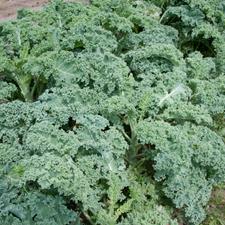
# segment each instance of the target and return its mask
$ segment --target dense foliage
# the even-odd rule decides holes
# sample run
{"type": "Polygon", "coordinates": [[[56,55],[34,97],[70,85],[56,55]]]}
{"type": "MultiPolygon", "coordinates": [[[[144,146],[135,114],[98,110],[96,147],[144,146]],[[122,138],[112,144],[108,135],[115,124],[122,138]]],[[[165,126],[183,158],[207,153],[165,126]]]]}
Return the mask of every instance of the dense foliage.
{"type": "Polygon", "coordinates": [[[45,225],[87,224],[106,225],[177,225],[180,219],[187,224],[199,225],[206,217],[205,209],[214,185],[225,182],[225,2],[221,0],[93,0],[90,6],[56,0],[39,12],[24,10],[19,11],[17,20],[5,22],[0,25],[0,216],[0,225],[26,225],[30,224],[45,225]]]}

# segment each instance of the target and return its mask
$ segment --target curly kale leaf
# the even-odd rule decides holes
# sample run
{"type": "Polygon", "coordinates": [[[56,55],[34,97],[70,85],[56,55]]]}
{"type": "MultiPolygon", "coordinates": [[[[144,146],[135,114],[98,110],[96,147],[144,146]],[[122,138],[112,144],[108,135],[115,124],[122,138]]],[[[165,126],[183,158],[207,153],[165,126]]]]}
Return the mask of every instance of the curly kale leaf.
{"type": "Polygon", "coordinates": [[[128,146],[120,132],[113,127],[109,127],[108,121],[102,117],[95,115],[79,115],[75,117],[76,122],[70,132],[65,131],[61,128],[46,121],[41,122],[31,126],[24,138],[23,143],[23,148],[28,154],[18,161],[18,165],[11,168],[23,167],[23,172],[14,179],[19,179],[20,187],[32,182],[36,182],[42,190],[50,190],[54,188],[62,195],[69,197],[78,203],[82,203],[83,209],[88,209],[96,213],[102,206],[101,200],[105,192],[101,183],[110,181],[112,176],[121,174],[123,180],[126,178],[125,166],[123,157],[128,146]]]}
{"type": "Polygon", "coordinates": [[[17,89],[15,85],[11,83],[3,82],[5,81],[0,81],[0,100],[2,103],[6,102],[11,99],[12,99],[13,95],[16,93],[17,89]]]}
{"type": "Polygon", "coordinates": [[[145,177],[136,177],[135,173],[129,173],[131,182],[130,191],[131,202],[132,200],[131,208],[126,217],[122,217],[122,221],[118,225],[126,225],[130,224],[132,225],[139,224],[143,225],[148,224],[155,224],[160,225],[167,224],[176,225],[178,224],[176,220],[171,219],[171,216],[169,210],[163,206],[157,203],[159,197],[155,188],[154,184],[147,181],[145,177]],[[137,202],[136,199],[140,199],[137,202]]]}
{"type": "Polygon", "coordinates": [[[164,190],[166,195],[173,200],[174,204],[179,208],[184,207],[185,214],[193,224],[199,224],[205,218],[204,207],[209,199],[213,183],[214,184],[225,180],[224,173],[225,145],[221,137],[206,127],[192,125],[186,122],[184,125],[173,126],[168,123],[161,121],[142,121],[137,126],[136,131],[138,138],[142,144],[149,144],[154,146],[155,150],[152,150],[151,156],[155,163],[154,167],[155,171],[155,178],[159,181],[163,181],[165,187],[164,190]]]}
{"type": "Polygon", "coordinates": [[[55,225],[72,223],[78,225],[80,225],[79,217],[76,213],[66,207],[65,202],[61,196],[48,195],[35,191],[29,192],[25,192],[20,193],[20,191],[14,187],[10,186],[6,179],[0,179],[0,198],[1,202],[0,207],[0,223],[7,225],[29,225],[27,224],[44,225],[48,224],[51,225],[55,225]]]}
{"type": "Polygon", "coordinates": [[[54,69],[53,73],[54,73],[53,78],[55,78],[57,86],[76,84],[78,84],[82,87],[88,87],[97,91],[98,92],[104,92],[110,95],[113,93],[120,92],[124,87],[124,83],[125,79],[128,75],[129,69],[124,61],[120,58],[108,52],[103,52],[99,49],[94,52],[87,52],[79,54],[75,57],[71,52],[63,52],[58,56],[56,61],[52,65],[54,69]]]}
{"type": "Polygon", "coordinates": [[[225,97],[225,87],[224,76],[222,75],[214,79],[206,80],[202,80],[196,79],[190,80],[190,86],[193,88],[194,92],[192,98],[192,102],[195,104],[201,105],[207,108],[210,113],[214,116],[221,113],[224,113],[225,100],[224,95],[225,97]]]}

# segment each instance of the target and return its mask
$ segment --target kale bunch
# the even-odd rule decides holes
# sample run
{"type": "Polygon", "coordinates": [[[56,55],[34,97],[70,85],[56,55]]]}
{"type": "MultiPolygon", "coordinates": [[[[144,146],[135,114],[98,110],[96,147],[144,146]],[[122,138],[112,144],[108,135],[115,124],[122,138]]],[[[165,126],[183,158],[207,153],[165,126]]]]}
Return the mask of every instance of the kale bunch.
{"type": "Polygon", "coordinates": [[[20,10],[16,20],[0,23],[0,216],[0,223],[6,225],[32,224],[43,225],[86,225],[90,224],[103,225],[135,225],[140,224],[177,225],[180,219],[187,224],[197,225],[202,223],[206,216],[205,210],[214,185],[225,182],[225,8],[224,0],[170,0],[92,0],[90,5],[54,0],[40,11],[20,10]]]}

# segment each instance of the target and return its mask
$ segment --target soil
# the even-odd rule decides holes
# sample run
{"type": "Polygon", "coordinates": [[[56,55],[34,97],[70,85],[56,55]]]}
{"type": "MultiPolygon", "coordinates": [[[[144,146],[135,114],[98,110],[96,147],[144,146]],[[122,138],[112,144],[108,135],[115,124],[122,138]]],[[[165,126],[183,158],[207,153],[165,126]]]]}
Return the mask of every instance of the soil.
{"type": "MultiPolygon", "coordinates": [[[[41,8],[42,6],[48,2],[50,1],[48,0],[0,0],[0,20],[5,20],[12,19],[16,18],[16,14],[18,9],[25,8],[32,8],[36,10],[41,8]]],[[[88,3],[88,0],[74,0],[77,2],[81,2],[88,3]]]]}

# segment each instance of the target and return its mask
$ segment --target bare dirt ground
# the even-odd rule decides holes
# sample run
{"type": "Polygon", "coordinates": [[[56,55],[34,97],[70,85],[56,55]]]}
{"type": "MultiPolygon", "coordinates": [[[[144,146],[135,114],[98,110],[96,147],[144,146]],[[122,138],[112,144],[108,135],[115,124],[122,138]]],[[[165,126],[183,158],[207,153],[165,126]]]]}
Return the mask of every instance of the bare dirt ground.
{"type": "MultiPolygon", "coordinates": [[[[0,20],[3,20],[12,19],[16,17],[16,13],[18,9],[25,8],[29,8],[38,9],[49,1],[50,0],[0,0],[0,20]]],[[[88,0],[74,0],[77,2],[81,2],[88,3],[88,0]]]]}

